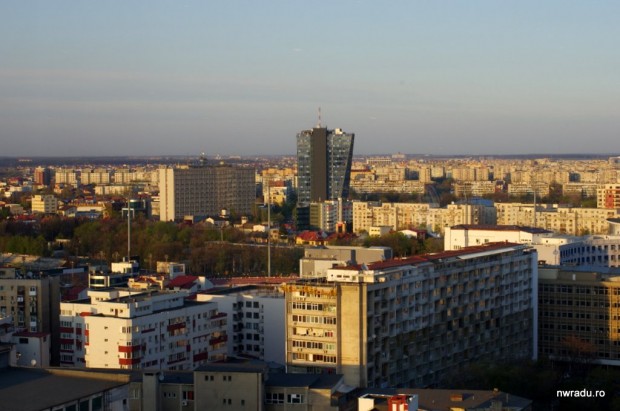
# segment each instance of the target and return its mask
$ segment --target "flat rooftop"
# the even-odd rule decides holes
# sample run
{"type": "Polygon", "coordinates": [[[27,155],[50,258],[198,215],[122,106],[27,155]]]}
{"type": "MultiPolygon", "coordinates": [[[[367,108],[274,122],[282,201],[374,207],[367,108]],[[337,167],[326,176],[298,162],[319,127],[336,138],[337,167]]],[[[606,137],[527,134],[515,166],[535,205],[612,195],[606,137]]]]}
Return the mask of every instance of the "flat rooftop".
{"type": "Polygon", "coordinates": [[[10,367],[0,370],[0,410],[21,411],[36,411],[49,408],[128,384],[130,380],[130,374],[123,372],[87,371],[17,368],[10,367]]]}

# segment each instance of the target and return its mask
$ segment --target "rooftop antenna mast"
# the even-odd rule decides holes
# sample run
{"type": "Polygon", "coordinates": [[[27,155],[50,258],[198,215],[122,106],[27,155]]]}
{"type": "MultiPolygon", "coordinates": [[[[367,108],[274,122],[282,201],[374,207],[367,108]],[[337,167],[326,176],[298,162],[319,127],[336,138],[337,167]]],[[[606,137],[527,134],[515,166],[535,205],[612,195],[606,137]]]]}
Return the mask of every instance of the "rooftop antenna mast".
{"type": "Polygon", "coordinates": [[[321,128],[322,125],[320,124],[322,123],[321,118],[321,108],[319,105],[318,110],[318,121],[317,128],[321,128]]]}
{"type": "Polygon", "coordinates": [[[131,261],[131,214],[130,199],[128,199],[127,204],[127,224],[128,230],[127,249],[127,262],[131,261]]]}

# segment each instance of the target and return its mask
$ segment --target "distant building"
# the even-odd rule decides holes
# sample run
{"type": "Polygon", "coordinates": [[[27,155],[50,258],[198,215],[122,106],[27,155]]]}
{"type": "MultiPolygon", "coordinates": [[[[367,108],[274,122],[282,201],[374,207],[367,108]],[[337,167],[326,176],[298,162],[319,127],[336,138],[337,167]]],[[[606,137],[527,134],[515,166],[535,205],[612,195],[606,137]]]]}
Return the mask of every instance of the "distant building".
{"type": "Polygon", "coordinates": [[[318,202],[327,200],[348,199],[354,140],[355,135],[351,133],[346,133],[339,129],[332,130],[319,126],[309,130],[301,131],[297,136],[297,150],[298,172],[297,176],[298,200],[299,204],[307,205],[311,202],[318,202]]]}
{"type": "Polygon", "coordinates": [[[34,195],[32,198],[32,213],[49,214],[55,214],[58,209],[58,199],[53,195],[34,195]]]}
{"type": "Polygon", "coordinates": [[[620,209],[620,184],[608,184],[604,185],[598,186],[597,191],[597,208],[620,209]]]}
{"type": "Polygon", "coordinates": [[[51,179],[52,175],[50,169],[46,167],[37,167],[34,172],[33,181],[34,179],[35,184],[42,186],[49,186],[51,183],[51,179]]]}
{"type": "Polygon", "coordinates": [[[203,165],[194,167],[182,168],[160,168],[159,173],[159,185],[160,189],[159,200],[159,215],[161,221],[179,221],[189,215],[218,215],[223,208],[237,214],[251,214],[256,196],[254,169],[229,165],[203,165]]]}

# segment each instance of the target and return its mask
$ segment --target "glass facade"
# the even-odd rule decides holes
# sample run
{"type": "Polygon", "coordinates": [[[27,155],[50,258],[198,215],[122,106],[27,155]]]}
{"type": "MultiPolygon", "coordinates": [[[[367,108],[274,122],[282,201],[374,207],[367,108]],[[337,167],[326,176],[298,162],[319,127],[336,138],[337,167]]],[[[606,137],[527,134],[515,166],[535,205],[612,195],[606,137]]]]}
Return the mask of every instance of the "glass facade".
{"type": "Polygon", "coordinates": [[[307,204],[314,201],[334,200],[348,197],[350,181],[350,175],[353,151],[354,133],[344,133],[341,129],[329,130],[322,128],[301,131],[297,136],[298,184],[298,204],[307,204]]]}

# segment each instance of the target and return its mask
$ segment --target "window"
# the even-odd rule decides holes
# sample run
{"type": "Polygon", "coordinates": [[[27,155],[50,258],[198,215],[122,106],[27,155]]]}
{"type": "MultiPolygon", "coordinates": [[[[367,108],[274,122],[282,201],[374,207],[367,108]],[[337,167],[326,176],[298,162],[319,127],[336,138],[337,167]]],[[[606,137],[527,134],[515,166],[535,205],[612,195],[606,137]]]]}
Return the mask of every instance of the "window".
{"type": "Polygon", "coordinates": [[[304,403],[304,396],[301,394],[288,394],[287,397],[287,403],[294,404],[300,404],[304,403]]]}
{"type": "Polygon", "coordinates": [[[284,393],[266,393],[265,402],[268,404],[283,404],[284,402],[284,393]]]}

